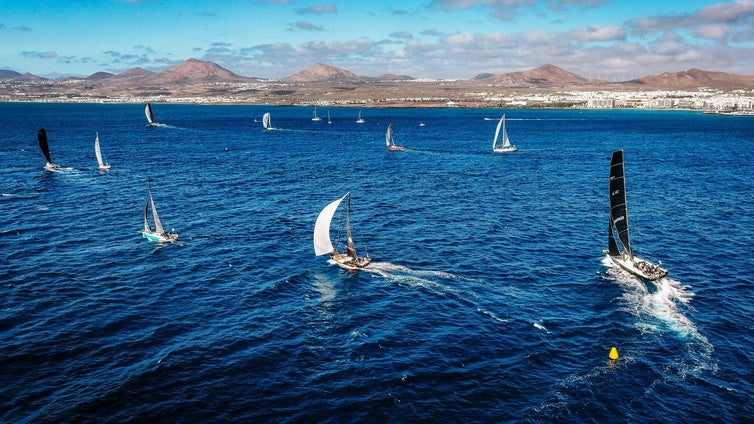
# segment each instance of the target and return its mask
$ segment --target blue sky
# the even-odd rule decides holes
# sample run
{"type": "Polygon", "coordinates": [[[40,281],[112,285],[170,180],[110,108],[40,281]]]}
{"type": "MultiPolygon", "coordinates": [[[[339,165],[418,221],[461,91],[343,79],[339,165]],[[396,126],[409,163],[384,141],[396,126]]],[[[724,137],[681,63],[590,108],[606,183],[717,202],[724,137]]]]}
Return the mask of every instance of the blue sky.
{"type": "Polygon", "coordinates": [[[117,73],[136,67],[159,71],[192,58],[212,61],[240,75],[268,78],[286,77],[318,62],[337,66],[367,77],[391,73],[423,78],[471,78],[480,73],[501,73],[529,69],[549,63],[586,77],[620,79],[696,68],[754,75],[754,0],[713,1],[701,0],[402,0],[361,1],[247,0],[207,1],[183,0],[0,0],[0,68],[46,76],[85,76],[101,71],[117,73]]]}

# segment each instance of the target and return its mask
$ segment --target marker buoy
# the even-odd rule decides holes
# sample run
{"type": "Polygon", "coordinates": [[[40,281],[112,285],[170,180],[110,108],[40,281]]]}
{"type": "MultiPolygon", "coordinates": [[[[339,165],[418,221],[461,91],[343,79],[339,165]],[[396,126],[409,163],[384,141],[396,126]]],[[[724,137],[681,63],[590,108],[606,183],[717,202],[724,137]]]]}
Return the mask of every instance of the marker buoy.
{"type": "Polygon", "coordinates": [[[619,357],[618,351],[616,347],[614,346],[612,347],[611,348],[609,354],[609,359],[614,361],[618,359],[619,357]]]}

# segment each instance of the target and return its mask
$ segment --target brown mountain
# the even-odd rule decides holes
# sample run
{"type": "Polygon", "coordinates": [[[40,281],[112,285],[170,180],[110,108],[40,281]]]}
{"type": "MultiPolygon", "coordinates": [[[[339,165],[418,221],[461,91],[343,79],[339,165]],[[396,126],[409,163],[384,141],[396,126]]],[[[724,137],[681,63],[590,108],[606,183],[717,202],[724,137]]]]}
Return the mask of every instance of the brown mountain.
{"type": "Polygon", "coordinates": [[[135,78],[140,78],[149,77],[155,75],[155,73],[151,71],[144,69],[140,67],[136,67],[116,75],[115,77],[120,79],[135,78]]]}
{"type": "Polygon", "coordinates": [[[101,71],[93,74],[83,79],[90,80],[100,80],[109,78],[114,76],[114,74],[106,72],[101,71]]]}
{"type": "Polygon", "coordinates": [[[387,81],[394,81],[401,80],[403,81],[416,79],[412,77],[405,75],[399,75],[388,73],[384,74],[382,74],[375,78],[378,80],[387,81]]]}
{"type": "Polygon", "coordinates": [[[529,70],[495,75],[485,78],[476,77],[475,80],[489,84],[501,85],[513,88],[538,88],[557,87],[573,85],[583,85],[589,81],[576,74],[567,71],[554,65],[547,64],[537,68],[529,70]]]}
{"type": "Polygon", "coordinates": [[[690,70],[672,73],[664,73],[659,75],[642,77],[635,81],[642,85],[653,88],[664,89],[677,89],[681,90],[696,89],[702,87],[707,87],[715,89],[728,90],[750,88],[754,88],[754,76],[738,75],[721,72],[707,71],[696,69],[688,69],[690,70]]]}
{"type": "Polygon", "coordinates": [[[238,75],[212,62],[194,59],[190,59],[182,63],[157,74],[150,78],[150,83],[161,84],[169,83],[174,84],[201,83],[218,82],[240,82],[247,81],[250,79],[238,75]]]}
{"type": "Polygon", "coordinates": [[[360,82],[366,79],[344,69],[320,63],[317,63],[297,73],[284,78],[283,79],[284,81],[293,82],[308,82],[312,83],[331,82],[360,82]]]}
{"type": "Polygon", "coordinates": [[[10,81],[13,82],[33,82],[46,81],[49,79],[47,78],[41,77],[27,72],[17,77],[11,79],[10,81]]]}

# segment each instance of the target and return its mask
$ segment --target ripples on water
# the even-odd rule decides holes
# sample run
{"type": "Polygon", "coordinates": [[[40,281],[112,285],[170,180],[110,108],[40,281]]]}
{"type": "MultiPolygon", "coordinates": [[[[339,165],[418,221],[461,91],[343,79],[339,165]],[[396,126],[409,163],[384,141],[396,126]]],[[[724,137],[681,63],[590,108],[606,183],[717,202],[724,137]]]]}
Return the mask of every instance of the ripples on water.
{"type": "Polygon", "coordinates": [[[153,105],[162,128],[146,128],[141,105],[78,105],[2,104],[5,133],[0,134],[0,276],[2,280],[0,420],[10,422],[67,421],[407,421],[484,422],[517,421],[738,422],[753,418],[750,351],[752,205],[752,122],[749,118],[638,111],[507,111],[509,135],[520,151],[504,156],[489,154],[492,135],[500,109],[364,109],[365,125],[354,124],[356,109],[332,108],[333,125],[311,122],[309,108],[281,107],[153,105]],[[668,278],[649,285],[610,267],[603,256],[610,151],[625,148],[632,235],[640,254],[661,260],[671,270],[668,278]],[[311,231],[319,209],[351,189],[356,247],[374,258],[370,269],[353,274],[328,265],[311,251],[311,231]],[[164,225],[178,230],[180,242],[162,247],[147,242],[138,234],[148,178],[164,225]],[[46,173],[34,136],[40,126],[46,126],[54,161],[72,170],[46,173]],[[392,120],[397,141],[410,151],[389,153],[383,145],[385,127],[392,120]],[[111,171],[95,170],[93,138],[97,130],[111,171]],[[264,132],[254,120],[268,110],[280,131],[264,132]],[[606,352],[617,345],[622,358],[609,365],[606,352]]]}

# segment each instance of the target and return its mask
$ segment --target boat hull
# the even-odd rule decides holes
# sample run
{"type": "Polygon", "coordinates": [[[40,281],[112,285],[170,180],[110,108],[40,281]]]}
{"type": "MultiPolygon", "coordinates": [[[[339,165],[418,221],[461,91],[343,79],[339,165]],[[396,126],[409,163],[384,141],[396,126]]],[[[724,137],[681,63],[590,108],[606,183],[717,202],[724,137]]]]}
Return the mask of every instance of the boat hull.
{"type": "Polygon", "coordinates": [[[174,233],[162,233],[162,234],[151,232],[144,231],[140,231],[140,232],[144,238],[150,241],[160,243],[173,242],[178,239],[178,234],[174,233]]]}
{"type": "Polygon", "coordinates": [[[493,152],[496,153],[506,153],[513,152],[517,151],[517,150],[516,146],[508,146],[510,147],[498,148],[493,149],[493,152]]]}
{"type": "Polygon", "coordinates": [[[371,262],[371,258],[367,257],[360,257],[355,260],[347,255],[345,254],[336,254],[330,256],[328,263],[339,266],[339,267],[350,270],[356,270],[367,267],[371,262]]]}
{"type": "Polygon", "coordinates": [[[388,146],[388,150],[393,151],[404,151],[406,150],[405,147],[401,146],[390,145],[392,146],[388,146]]]}
{"type": "Polygon", "coordinates": [[[659,265],[637,257],[632,258],[624,255],[617,256],[609,255],[612,262],[628,272],[646,280],[653,281],[658,280],[666,276],[668,272],[666,269],[659,265]]]}

